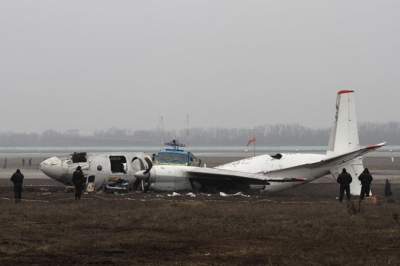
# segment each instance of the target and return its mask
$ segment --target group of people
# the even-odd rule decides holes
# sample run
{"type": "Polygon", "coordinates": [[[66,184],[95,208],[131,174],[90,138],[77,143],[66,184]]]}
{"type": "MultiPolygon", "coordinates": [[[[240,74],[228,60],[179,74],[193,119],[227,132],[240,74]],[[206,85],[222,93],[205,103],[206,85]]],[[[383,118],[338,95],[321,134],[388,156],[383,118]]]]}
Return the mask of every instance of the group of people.
{"type": "MultiPolygon", "coordinates": [[[[343,201],[344,193],[346,193],[347,200],[350,200],[351,196],[350,195],[350,184],[352,183],[352,179],[351,175],[347,172],[345,168],[343,168],[337,179],[337,181],[340,185],[340,192],[339,201],[341,202],[343,201]]],[[[366,198],[364,197],[369,197],[370,193],[370,186],[373,180],[373,178],[368,169],[369,168],[365,168],[358,178],[361,183],[360,201],[364,200],[366,198]]],[[[391,187],[390,183],[388,179],[386,179],[385,188],[385,197],[388,197],[392,195],[391,187]]]]}
{"type": "MultiPolygon", "coordinates": [[[[30,157],[28,161],[29,166],[31,166],[32,160],[30,157]]],[[[25,166],[25,160],[23,157],[22,162],[22,166],[25,166]]]]}
{"type": "MultiPolygon", "coordinates": [[[[74,172],[71,181],[74,184],[75,188],[75,198],[76,200],[80,200],[83,189],[86,181],[84,175],[80,166],[78,166],[74,172]]],[[[21,199],[22,187],[24,176],[18,168],[15,173],[12,174],[11,180],[14,184],[14,191],[15,203],[19,203],[21,199]]]]}
{"type": "MultiPolygon", "coordinates": [[[[7,168],[7,163],[8,159],[6,158],[4,159],[4,163],[3,167],[4,169],[7,168]]],[[[29,158],[28,163],[29,166],[32,166],[32,158],[29,158]]],[[[22,166],[25,166],[25,160],[23,157],[22,162],[22,166]]]]}
{"type": "MultiPolygon", "coordinates": [[[[344,194],[346,192],[347,200],[351,200],[350,191],[350,185],[352,182],[352,178],[350,174],[343,168],[336,181],[340,184],[340,192],[339,201],[342,202],[343,200],[344,194]]],[[[86,181],[84,175],[80,166],[78,166],[74,172],[71,182],[75,185],[75,199],[80,200],[83,189],[86,181]]],[[[358,178],[362,185],[361,190],[360,197],[360,201],[364,200],[365,197],[369,197],[370,191],[370,186],[373,178],[368,169],[369,168],[365,168],[358,178]]],[[[14,184],[14,194],[16,203],[20,202],[21,198],[22,186],[24,176],[18,168],[15,173],[12,175],[11,180],[14,184]]],[[[388,179],[386,179],[385,188],[385,197],[393,196],[390,183],[388,179]]]]}

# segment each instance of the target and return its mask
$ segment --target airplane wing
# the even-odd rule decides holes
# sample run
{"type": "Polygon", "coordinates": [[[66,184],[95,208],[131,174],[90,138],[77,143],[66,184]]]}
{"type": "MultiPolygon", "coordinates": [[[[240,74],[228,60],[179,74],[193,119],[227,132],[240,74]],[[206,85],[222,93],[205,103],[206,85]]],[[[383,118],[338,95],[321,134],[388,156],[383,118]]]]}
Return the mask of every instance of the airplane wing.
{"type": "Polygon", "coordinates": [[[322,166],[320,165],[329,164],[339,164],[347,162],[373,151],[386,145],[386,141],[375,145],[367,146],[361,149],[338,155],[327,157],[325,159],[311,163],[305,164],[283,169],[269,172],[263,174],[276,173],[283,172],[285,171],[305,168],[310,169],[316,168],[322,166]]]}
{"type": "Polygon", "coordinates": [[[365,147],[361,149],[336,156],[330,156],[323,160],[312,163],[299,165],[292,167],[265,173],[251,173],[211,168],[204,168],[196,167],[188,170],[188,178],[193,181],[198,181],[200,182],[209,181],[213,183],[224,182],[233,182],[243,184],[262,184],[266,185],[275,182],[303,182],[308,180],[304,178],[272,177],[276,173],[284,172],[297,171],[301,169],[311,169],[330,164],[338,164],[346,162],[384,146],[387,143],[381,143],[374,145],[365,147]],[[263,175],[270,175],[267,177],[263,175]]]}
{"type": "Polygon", "coordinates": [[[211,180],[215,182],[224,181],[232,181],[237,183],[246,184],[262,184],[266,185],[272,182],[293,182],[306,181],[306,179],[300,178],[267,178],[260,174],[255,174],[243,172],[227,170],[211,168],[204,168],[196,167],[188,171],[189,179],[194,180],[200,181],[211,180]]]}

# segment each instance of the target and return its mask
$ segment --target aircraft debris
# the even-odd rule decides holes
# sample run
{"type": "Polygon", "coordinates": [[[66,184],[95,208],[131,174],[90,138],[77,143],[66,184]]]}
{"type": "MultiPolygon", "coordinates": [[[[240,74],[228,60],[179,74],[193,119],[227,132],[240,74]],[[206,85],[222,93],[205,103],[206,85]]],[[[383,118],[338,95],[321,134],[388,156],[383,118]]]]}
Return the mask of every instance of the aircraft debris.
{"type": "Polygon", "coordinates": [[[170,197],[173,196],[171,197],[176,196],[180,196],[180,194],[178,193],[174,192],[172,194],[168,194],[166,195],[170,197]]]}
{"type": "Polygon", "coordinates": [[[46,195],[50,195],[52,193],[50,192],[44,192],[42,193],[38,193],[37,196],[38,197],[46,195]]]}
{"type": "Polygon", "coordinates": [[[72,186],[66,186],[65,189],[65,193],[70,193],[74,192],[74,187],[72,186]]]}
{"type": "Polygon", "coordinates": [[[92,182],[88,184],[86,188],[86,192],[91,193],[95,192],[95,186],[93,182],[92,182]]]}
{"type": "Polygon", "coordinates": [[[227,194],[223,192],[220,192],[220,196],[227,197],[234,197],[238,196],[245,197],[250,197],[250,195],[245,195],[241,192],[240,192],[233,194],[227,194]]]}

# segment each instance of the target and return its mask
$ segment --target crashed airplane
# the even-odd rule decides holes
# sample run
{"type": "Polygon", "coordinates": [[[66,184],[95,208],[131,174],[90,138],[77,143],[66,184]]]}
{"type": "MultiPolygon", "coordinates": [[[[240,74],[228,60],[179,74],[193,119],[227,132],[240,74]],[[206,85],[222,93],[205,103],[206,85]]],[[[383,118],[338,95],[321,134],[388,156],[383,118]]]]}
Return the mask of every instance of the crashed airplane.
{"type": "Polygon", "coordinates": [[[261,155],[229,163],[212,168],[192,166],[160,165],[154,164],[146,154],[125,154],[113,153],[87,154],[73,155],[62,158],[54,157],[47,159],[40,164],[40,170],[50,177],[64,184],[72,178],[72,174],[77,166],[81,166],[85,175],[98,188],[110,180],[115,180],[119,178],[127,183],[127,189],[138,189],[161,192],[169,192],[183,190],[205,190],[211,188],[218,190],[231,189],[241,190],[252,189],[261,189],[267,192],[276,192],[289,189],[299,185],[305,184],[321,177],[330,174],[336,178],[344,167],[352,176],[353,180],[350,189],[352,195],[360,195],[361,186],[357,180],[363,169],[362,156],[385,145],[385,143],[378,144],[360,148],[359,143],[354,97],[354,90],[343,90],[338,92],[336,102],[336,118],[333,125],[326,154],[284,153],[273,155],[261,155]]]}

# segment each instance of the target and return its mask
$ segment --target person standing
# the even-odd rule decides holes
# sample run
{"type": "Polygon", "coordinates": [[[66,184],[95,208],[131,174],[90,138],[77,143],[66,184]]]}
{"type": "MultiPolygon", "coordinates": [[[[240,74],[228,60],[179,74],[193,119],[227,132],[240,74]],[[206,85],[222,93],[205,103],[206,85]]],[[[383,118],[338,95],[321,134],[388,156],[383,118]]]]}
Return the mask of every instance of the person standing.
{"type": "Polygon", "coordinates": [[[12,175],[11,180],[14,184],[14,191],[15,203],[20,202],[21,198],[22,189],[22,185],[24,177],[24,176],[20,171],[18,168],[15,173],[12,175]]]}
{"type": "Polygon", "coordinates": [[[26,165],[25,164],[25,159],[23,157],[22,162],[22,166],[26,165]]]}
{"type": "Polygon", "coordinates": [[[385,196],[386,198],[392,196],[393,194],[391,190],[391,185],[388,179],[386,179],[385,188],[385,196]]]}
{"type": "Polygon", "coordinates": [[[31,158],[29,158],[29,162],[28,160],[29,163],[29,166],[31,166],[31,158]]]}
{"type": "Polygon", "coordinates": [[[360,201],[364,199],[365,197],[369,197],[370,193],[370,185],[373,179],[371,174],[369,172],[368,168],[365,168],[358,178],[361,183],[362,187],[361,188],[360,201]]]}
{"type": "Polygon", "coordinates": [[[350,194],[350,183],[352,182],[352,178],[350,174],[348,173],[347,172],[345,168],[343,168],[342,171],[342,173],[340,173],[337,179],[337,181],[340,185],[340,192],[339,201],[342,202],[344,196],[344,192],[346,192],[347,201],[348,199],[349,201],[351,197],[350,194]]]}
{"type": "Polygon", "coordinates": [[[5,158],[4,163],[3,169],[4,168],[8,167],[7,166],[7,158],[5,158]]]}
{"type": "Polygon", "coordinates": [[[75,198],[76,200],[80,200],[80,199],[82,192],[84,186],[85,180],[82,170],[80,166],[78,166],[74,172],[73,175],[71,182],[75,185],[75,198]]]}

